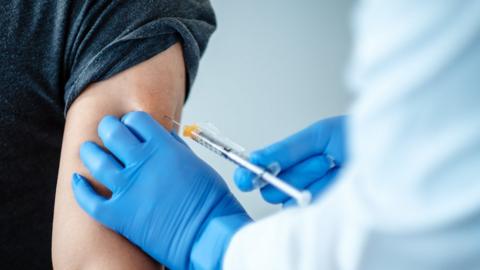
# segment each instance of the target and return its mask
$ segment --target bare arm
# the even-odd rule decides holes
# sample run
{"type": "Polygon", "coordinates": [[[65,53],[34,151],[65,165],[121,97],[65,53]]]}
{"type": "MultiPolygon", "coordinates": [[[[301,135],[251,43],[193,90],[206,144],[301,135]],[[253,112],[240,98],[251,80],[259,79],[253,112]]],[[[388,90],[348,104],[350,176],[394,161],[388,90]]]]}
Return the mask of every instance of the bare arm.
{"type": "Polygon", "coordinates": [[[84,141],[91,140],[100,143],[96,129],[101,118],[107,114],[120,116],[129,111],[142,110],[151,113],[158,121],[163,122],[163,114],[178,119],[180,116],[185,94],[185,67],[180,44],[176,44],[160,54],[107,80],[92,85],[78,97],[69,110],[67,116],[62,148],[56,194],[53,227],[52,254],[53,264],[56,269],[150,269],[159,268],[158,264],[125,239],[96,222],[80,209],[74,199],[71,188],[71,178],[73,172],[78,172],[89,177],[95,187],[103,194],[108,195],[108,190],[100,185],[91,177],[79,158],[79,147],[84,141]]]}

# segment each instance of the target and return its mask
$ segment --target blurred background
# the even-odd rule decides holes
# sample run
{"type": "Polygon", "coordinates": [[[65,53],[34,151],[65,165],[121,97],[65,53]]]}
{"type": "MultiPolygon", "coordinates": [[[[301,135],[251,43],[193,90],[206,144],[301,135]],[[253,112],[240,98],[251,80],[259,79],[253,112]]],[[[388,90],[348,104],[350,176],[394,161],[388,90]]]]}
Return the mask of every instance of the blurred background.
{"type": "MultiPolygon", "coordinates": [[[[281,139],[324,117],[345,113],[352,99],[345,85],[344,75],[351,45],[349,23],[352,6],[352,0],[306,0],[302,1],[280,0],[244,0],[240,1],[212,0],[218,20],[218,28],[211,40],[201,63],[199,72],[182,117],[182,123],[203,122],[211,122],[226,136],[251,151],[265,146],[281,139]]],[[[230,163],[200,147],[189,143],[194,151],[218,171],[227,181],[231,189],[253,218],[258,219],[278,210],[279,206],[273,206],[263,202],[258,192],[240,193],[232,183],[232,177],[235,167],[230,163]]]]}

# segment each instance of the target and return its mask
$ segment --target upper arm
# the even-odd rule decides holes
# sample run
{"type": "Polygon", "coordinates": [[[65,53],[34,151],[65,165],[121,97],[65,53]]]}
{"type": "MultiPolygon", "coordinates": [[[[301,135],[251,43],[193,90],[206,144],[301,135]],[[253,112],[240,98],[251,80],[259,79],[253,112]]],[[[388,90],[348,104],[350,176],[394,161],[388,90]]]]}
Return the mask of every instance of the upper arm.
{"type": "MultiPolygon", "coordinates": [[[[151,114],[161,123],[164,115],[179,119],[185,95],[186,81],[185,67],[180,44],[175,44],[164,52],[142,63],[124,71],[107,80],[91,85],[77,98],[68,111],[64,133],[55,202],[53,229],[52,251],[53,263],[56,268],[81,269],[89,268],[110,269],[146,269],[156,267],[156,263],[125,239],[96,222],[81,210],[74,199],[71,187],[72,172],[78,172],[89,177],[88,172],[81,162],[79,155],[79,149],[82,142],[89,140],[101,143],[97,135],[97,124],[106,114],[120,116],[129,111],[142,110],[151,114]]],[[[90,176],[90,180],[101,193],[108,194],[108,190],[100,185],[90,176]]]]}

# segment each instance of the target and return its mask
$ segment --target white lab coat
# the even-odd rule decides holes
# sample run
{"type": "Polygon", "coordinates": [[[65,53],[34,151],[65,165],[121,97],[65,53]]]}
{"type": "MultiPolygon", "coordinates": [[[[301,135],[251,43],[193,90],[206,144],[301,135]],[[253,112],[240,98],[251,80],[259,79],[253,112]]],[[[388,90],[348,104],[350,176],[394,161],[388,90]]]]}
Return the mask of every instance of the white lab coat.
{"type": "Polygon", "coordinates": [[[305,209],[290,209],[245,227],[234,236],[225,254],[224,269],[349,269],[407,270],[452,269],[480,269],[480,1],[436,0],[417,1],[411,0],[367,0],[358,4],[353,20],[354,48],[349,80],[358,98],[351,111],[349,129],[351,152],[350,165],[329,192],[313,205],[305,209]]]}

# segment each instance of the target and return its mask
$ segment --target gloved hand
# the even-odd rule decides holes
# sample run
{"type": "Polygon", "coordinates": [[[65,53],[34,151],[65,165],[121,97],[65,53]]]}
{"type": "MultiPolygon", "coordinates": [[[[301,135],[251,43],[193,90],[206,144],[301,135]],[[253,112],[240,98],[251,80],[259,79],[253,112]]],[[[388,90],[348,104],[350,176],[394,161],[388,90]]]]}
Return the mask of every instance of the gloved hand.
{"type": "Polygon", "coordinates": [[[112,116],[105,117],[99,124],[98,133],[110,154],[93,142],[86,142],[81,146],[80,153],[83,162],[94,177],[113,192],[110,199],[98,195],[86,180],[78,174],[74,174],[72,183],[74,194],[80,206],[96,220],[120,234],[141,248],[152,257],[172,269],[212,269],[220,267],[222,256],[231,236],[242,226],[251,220],[229,191],[226,185],[218,174],[210,167],[195,155],[181,139],[167,131],[145,112],[133,112],[127,114],[120,120],[112,116]]]}
{"type": "MultiPolygon", "coordinates": [[[[281,171],[278,177],[286,181],[295,187],[302,190],[307,189],[311,192],[314,199],[318,197],[332,182],[336,177],[340,170],[347,160],[345,140],[345,128],[346,116],[337,116],[320,121],[305,129],[291,136],[284,140],[252,153],[250,157],[251,162],[266,167],[276,163],[280,166],[281,171]]],[[[285,205],[290,205],[296,203],[292,199],[271,185],[267,185],[260,190],[263,198],[268,202],[274,204],[282,203],[285,205]]],[[[255,177],[252,173],[240,167],[235,171],[234,180],[237,186],[243,191],[249,191],[253,189],[253,181],[255,177]]]]}

